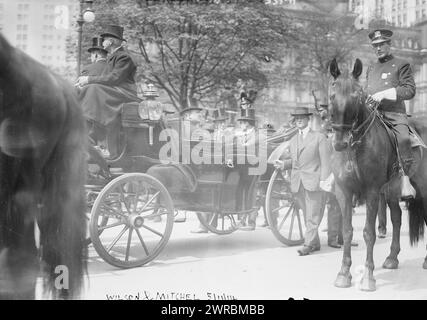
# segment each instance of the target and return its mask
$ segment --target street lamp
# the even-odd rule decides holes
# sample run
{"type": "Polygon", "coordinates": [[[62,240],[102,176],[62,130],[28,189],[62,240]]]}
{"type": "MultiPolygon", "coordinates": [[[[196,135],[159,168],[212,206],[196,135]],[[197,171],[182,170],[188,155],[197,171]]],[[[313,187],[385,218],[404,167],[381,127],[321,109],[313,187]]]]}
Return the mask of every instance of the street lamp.
{"type": "Polygon", "coordinates": [[[77,71],[77,76],[80,76],[81,60],[82,52],[82,40],[83,24],[86,22],[93,22],[95,18],[95,16],[94,12],[92,8],[93,0],[80,0],[80,5],[79,16],[77,21],[78,25],[78,48],[77,71]]]}

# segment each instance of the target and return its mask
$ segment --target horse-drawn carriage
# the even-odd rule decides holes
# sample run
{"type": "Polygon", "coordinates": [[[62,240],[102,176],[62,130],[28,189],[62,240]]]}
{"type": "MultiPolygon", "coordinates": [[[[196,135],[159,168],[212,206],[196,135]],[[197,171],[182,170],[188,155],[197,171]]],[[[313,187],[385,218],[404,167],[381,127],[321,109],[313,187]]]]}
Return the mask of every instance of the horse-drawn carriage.
{"type": "Polygon", "coordinates": [[[277,170],[269,163],[266,170],[256,174],[256,166],[266,162],[266,156],[271,154],[276,147],[293,135],[293,130],[267,137],[261,135],[253,147],[242,148],[235,140],[192,140],[183,135],[184,121],[178,118],[143,119],[140,103],[131,103],[123,106],[119,132],[116,137],[119,148],[118,157],[105,159],[93,148],[90,153],[88,186],[87,184],[88,207],[90,212],[90,237],[96,251],[107,262],[117,267],[126,268],[141,266],[154,259],[162,250],[170,238],[176,213],[180,210],[196,212],[201,223],[210,231],[220,235],[229,234],[238,229],[239,221],[244,221],[247,216],[256,216],[262,206],[273,234],[284,244],[294,245],[303,243],[303,224],[293,198],[289,191],[289,185],[285,174],[277,170]],[[267,149],[263,157],[260,153],[263,142],[267,149]],[[169,161],[165,161],[165,156],[169,156],[169,161]],[[251,175],[251,168],[255,173],[251,175]]]}

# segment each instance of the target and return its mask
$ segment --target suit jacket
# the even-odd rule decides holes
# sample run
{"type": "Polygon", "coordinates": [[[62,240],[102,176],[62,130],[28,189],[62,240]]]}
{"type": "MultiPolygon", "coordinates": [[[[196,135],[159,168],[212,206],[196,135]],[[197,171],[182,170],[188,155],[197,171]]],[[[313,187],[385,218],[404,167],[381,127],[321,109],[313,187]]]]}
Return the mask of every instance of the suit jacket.
{"type": "Polygon", "coordinates": [[[109,56],[107,60],[107,67],[104,72],[100,75],[96,76],[89,76],[88,81],[90,83],[96,83],[105,85],[113,87],[118,87],[132,93],[136,95],[137,90],[136,89],[135,77],[136,71],[136,66],[130,54],[126,52],[123,48],[119,48],[119,49],[109,56]]]}
{"type": "Polygon", "coordinates": [[[285,169],[291,169],[291,191],[295,193],[298,192],[301,183],[306,190],[311,191],[322,191],[319,187],[319,182],[326,179],[331,174],[330,161],[330,150],[326,136],[322,133],[310,129],[301,144],[299,142],[299,133],[292,137],[289,144],[290,159],[285,159],[285,169]]]}
{"type": "Polygon", "coordinates": [[[366,89],[367,93],[371,95],[377,92],[392,88],[396,88],[397,97],[397,101],[383,100],[379,107],[380,111],[396,112],[401,113],[406,113],[404,100],[408,100],[413,98],[416,92],[416,88],[413,73],[409,62],[402,59],[396,58],[391,54],[380,61],[378,61],[369,67],[366,74],[367,82],[367,87],[366,89]]]}
{"type": "Polygon", "coordinates": [[[85,67],[81,73],[82,76],[99,76],[99,75],[103,74],[107,67],[107,63],[106,59],[104,60],[99,60],[85,67]]]}

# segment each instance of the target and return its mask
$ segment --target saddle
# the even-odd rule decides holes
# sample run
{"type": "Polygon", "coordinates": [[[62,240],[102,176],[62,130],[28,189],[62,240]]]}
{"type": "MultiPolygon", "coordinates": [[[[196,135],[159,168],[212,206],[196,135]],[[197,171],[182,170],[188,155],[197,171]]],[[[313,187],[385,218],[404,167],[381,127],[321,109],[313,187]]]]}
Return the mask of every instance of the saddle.
{"type": "MultiPolygon", "coordinates": [[[[412,176],[416,171],[418,167],[423,156],[423,149],[427,149],[427,146],[412,126],[408,125],[410,134],[409,136],[413,154],[414,156],[414,160],[411,166],[408,171],[409,172],[408,176],[412,176]]],[[[392,123],[381,117],[379,117],[386,130],[391,141],[397,153],[398,152],[397,143],[397,138],[392,128],[392,123]]],[[[395,163],[394,167],[398,168],[399,163],[395,163]]]]}

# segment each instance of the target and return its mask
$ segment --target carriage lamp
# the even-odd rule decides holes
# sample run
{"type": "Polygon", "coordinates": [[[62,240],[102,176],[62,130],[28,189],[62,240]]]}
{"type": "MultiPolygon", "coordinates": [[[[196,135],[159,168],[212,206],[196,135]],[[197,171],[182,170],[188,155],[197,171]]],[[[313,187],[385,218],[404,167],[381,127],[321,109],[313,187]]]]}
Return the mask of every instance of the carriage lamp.
{"type": "Polygon", "coordinates": [[[82,41],[83,25],[86,21],[87,22],[89,23],[94,21],[95,19],[95,14],[92,8],[93,2],[93,0],[79,0],[80,2],[80,6],[79,15],[77,20],[78,28],[78,48],[77,71],[77,76],[80,76],[81,61],[82,51],[82,41]]]}

